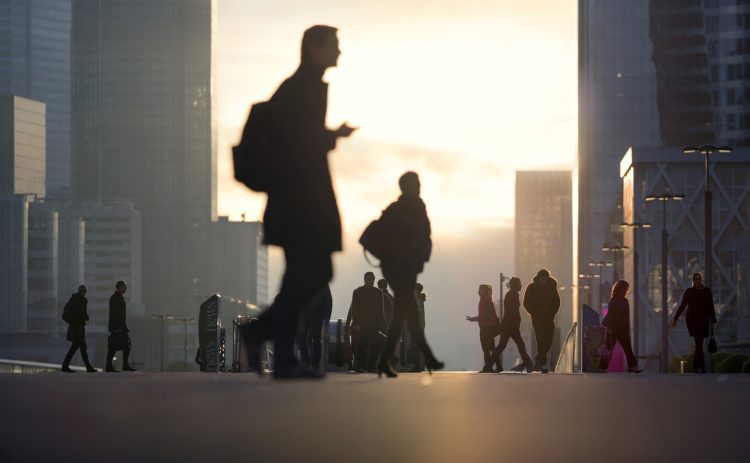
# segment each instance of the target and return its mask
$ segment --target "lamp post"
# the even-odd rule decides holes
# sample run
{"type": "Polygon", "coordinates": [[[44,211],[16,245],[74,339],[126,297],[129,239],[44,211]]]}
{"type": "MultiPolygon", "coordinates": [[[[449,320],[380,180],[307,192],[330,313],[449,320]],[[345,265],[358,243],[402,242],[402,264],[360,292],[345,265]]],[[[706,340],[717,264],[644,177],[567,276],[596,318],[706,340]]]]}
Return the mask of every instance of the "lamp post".
{"type": "Polygon", "coordinates": [[[605,267],[609,267],[613,266],[613,263],[609,261],[592,261],[588,263],[588,267],[593,267],[598,268],[599,286],[598,294],[599,298],[597,312],[601,314],[601,309],[603,304],[602,289],[603,280],[602,277],[602,269],[605,267]]]}
{"type": "Polygon", "coordinates": [[[704,156],[705,181],[704,198],[704,269],[706,286],[712,288],[712,195],[710,188],[710,175],[709,171],[710,155],[716,153],[729,154],[733,152],[732,146],[717,146],[708,144],[697,146],[688,146],[683,148],[683,153],[687,155],[696,154],[700,154],[704,156]]]}
{"type": "Polygon", "coordinates": [[[602,252],[612,252],[614,259],[614,265],[613,280],[616,281],[619,279],[618,270],[618,254],[625,251],[629,249],[629,247],[624,245],[620,246],[610,246],[604,243],[602,247],[602,252]]]}
{"type": "Polygon", "coordinates": [[[174,318],[170,315],[162,314],[155,314],[150,317],[154,319],[161,319],[160,330],[161,335],[160,340],[160,372],[164,372],[164,320],[170,320],[174,318]]]}
{"type": "Polygon", "coordinates": [[[651,228],[652,224],[645,222],[640,222],[628,223],[624,222],[620,224],[620,228],[629,228],[633,229],[633,243],[632,247],[633,257],[633,280],[632,284],[633,290],[633,343],[634,353],[637,359],[639,355],[639,333],[640,329],[639,320],[639,297],[639,260],[637,234],[638,229],[644,229],[651,228]]]}
{"type": "Polygon", "coordinates": [[[662,324],[661,367],[662,373],[668,373],[668,351],[669,347],[668,340],[668,309],[667,305],[668,295],[668,275],[667,271],[668,261],[668,233],[666,227],[666,203],[669,201],[676,201],[684,199],[685,195],[681,194],[664,193],[662,194],[652,194],[644,197],[645,202],[660,201],[662,204],[662,220],[661,243],[661,268],[662,290],[662,311],[661,318],[662,324]]]}
{"type": "Polygon", "coordinates": [[[194,323],[197,321],[194,319],[183,318],[179,318],[174,321],[183,322],[184,324],[184,363],[187,370],[188,364],[188,344],[187,339],[188,331],[187,329],[188,323],[194,323]]]}

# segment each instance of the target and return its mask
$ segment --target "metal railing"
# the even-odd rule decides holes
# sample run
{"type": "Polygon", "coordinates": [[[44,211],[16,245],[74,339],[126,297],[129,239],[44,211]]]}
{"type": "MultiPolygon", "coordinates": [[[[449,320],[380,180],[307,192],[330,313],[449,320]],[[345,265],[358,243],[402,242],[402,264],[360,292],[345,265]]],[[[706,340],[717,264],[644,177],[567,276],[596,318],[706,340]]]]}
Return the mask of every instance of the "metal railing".
{"type": "MultiPolygon", "coordinates": [[[[30,374],[55,372],[59,372],[62,368],[62,364],[57,364],[37,362],[17,360],[7,359],[0,359],[0,373],[7,373],[30,374]]],[[[83,367],[77,366],[70,366],[71,369],[78,372],[84,372],[87,370],[83,367]]]]}
{"type": "Polygon", "coordinates": [[[571,373],[575,372],[576,363],[577,343],[579,336],[577,335],[578,327],[578,323],[574,322],[569,331],[562,346],[554,371],[557,373],[571,373]]]}

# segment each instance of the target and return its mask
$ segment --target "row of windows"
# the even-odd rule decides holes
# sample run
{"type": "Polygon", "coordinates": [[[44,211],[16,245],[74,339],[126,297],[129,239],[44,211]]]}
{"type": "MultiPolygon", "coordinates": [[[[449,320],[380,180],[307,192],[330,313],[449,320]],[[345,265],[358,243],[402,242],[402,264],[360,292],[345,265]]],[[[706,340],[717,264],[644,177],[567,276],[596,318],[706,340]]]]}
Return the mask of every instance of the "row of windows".
{"type": "Polygon", "coordinates": [[[744,13],[706,16],[705,23],[706,32],[710,33],[723,32],[734,30],[742,30],[746,28],[750,28],[750,12],[744,13]]]}
{"type": "Polygon", "coordinates": [[[725,69],[721,69],[720,66],[716,65],[711,66],[711,80],[714,82],[719,82],[723,80],[733,81],[737,80],[750,79],[750,62],[743,63],[735,63],[727,64],[725,69]]]}
{"type": "Polygon", "coordinates": [[[718,41],[712,41],[708,42],[708,46],[709,56],[713,57],[722,56],[728,56],[745,55],[750,54],[750,37],[745,38],[729,39],[718,41]]]}

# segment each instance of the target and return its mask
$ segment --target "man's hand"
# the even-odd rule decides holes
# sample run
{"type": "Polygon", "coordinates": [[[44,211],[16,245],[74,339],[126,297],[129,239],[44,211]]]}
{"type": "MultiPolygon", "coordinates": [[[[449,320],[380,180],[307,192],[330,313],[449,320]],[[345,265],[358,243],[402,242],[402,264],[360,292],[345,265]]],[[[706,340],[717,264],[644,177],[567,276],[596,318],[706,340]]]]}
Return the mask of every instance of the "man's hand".
{"type": "Polygon", "coordinates": [[[350,136],[354,131],[358,129],[358,127],[349,127],[345,121],[339,128],[334,131],[334,135],[338,138],[346,138],[350,136]]]}
{"type": "Polygon", "coordinates": [[[675,327],[676,327],[678,321],[677,319],[673,319],[672,324],[673,329],[675,327]]]}

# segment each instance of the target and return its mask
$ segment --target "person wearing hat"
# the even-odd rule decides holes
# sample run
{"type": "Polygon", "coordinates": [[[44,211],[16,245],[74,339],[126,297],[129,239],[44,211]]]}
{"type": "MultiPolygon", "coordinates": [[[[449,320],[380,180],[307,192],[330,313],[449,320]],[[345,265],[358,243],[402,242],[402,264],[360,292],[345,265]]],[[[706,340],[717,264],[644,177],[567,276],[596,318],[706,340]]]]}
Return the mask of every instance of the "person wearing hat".
{"type": "Polygon", "coordinates": [[[537,344],[536,369],[544,373],[548,373],[547,359],[553,340],[555,328],[555,318],[560,306],[560,299],[557,287],[557,281],[551,277],[548,269],[541,269],[533,279],[532,283],[528,285],[524,296],[523,305],[531,317],[537,344]]]}
{"type": "Polygon", "coordinates": [[[68,323],[68,327],[66,339],[71,341],[71,345],[63,361],[61,371],[69,373],[75,372],[69,366],[73,356],[78,349],[80,349],[81,356],[88,372],[97,372],[98,370],[92,366],[89,360],[87,350],[85,327],[86,323],[89,319],[87,312],[87,287],[84,285],[80,285],[77,292],[72,294],[63,311],[63,320],[68,323]]]}

